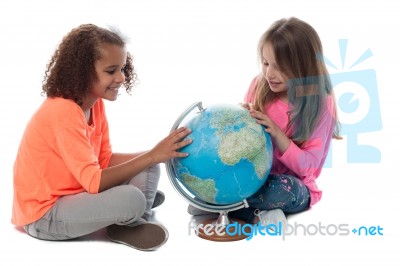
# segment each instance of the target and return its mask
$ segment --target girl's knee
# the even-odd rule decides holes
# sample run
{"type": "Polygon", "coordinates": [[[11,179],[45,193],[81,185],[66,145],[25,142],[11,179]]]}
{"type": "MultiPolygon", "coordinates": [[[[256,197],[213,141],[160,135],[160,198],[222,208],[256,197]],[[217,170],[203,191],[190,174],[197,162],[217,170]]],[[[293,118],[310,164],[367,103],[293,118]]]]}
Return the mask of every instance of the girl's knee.
{"type": "Polygon", "coordinates": [[[132,218],[138,219],[139,218],[144,214],[146,207],[146,199],[142,191],[140,191],[137,187],[129,185],[124,185],[120,195],[121,196],[120,201],[121,206],[119,206],[128,212],[128,216],[132,218]]]}
{"type": "Polygon", "coordinates": [[[149,174],[150,174],[155,178],[160,178],[160,165],[158,164],[154,165],[153,165],[148,168],[149,174]]]}

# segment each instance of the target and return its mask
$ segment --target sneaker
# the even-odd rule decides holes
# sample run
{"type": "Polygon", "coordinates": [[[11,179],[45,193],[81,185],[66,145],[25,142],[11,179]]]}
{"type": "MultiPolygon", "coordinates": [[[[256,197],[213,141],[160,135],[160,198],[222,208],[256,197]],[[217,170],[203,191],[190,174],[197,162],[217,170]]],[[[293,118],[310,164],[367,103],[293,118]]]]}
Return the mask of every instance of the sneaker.
{"type": "Polygon", "coordinates": [[[162,191],[158,190],[157,191],[152,207],[152,209],[157,207],[161,205],[165,200],[165,195],[162,191]]]}
{"type": "Polygon", "coordinates": [[[189,204],[187,210],[187,212],[191,215],[195,216],[204,215],[215,214],[215,212],[211,212],[207,211],[197,208],[192,205],[189,204]]]}
{"type": "MultiPolygon", "coordinates": [[[[287,221],[286,217],[284,213],[281,209],[276,209],[265,211],[259,211],[258,208],[255,212],[255,215],[258,216],[260,221],[261,225],[266,226],[272,224],[278,226],[279,222],[281,222],[282,226],[282,230],[285,231],[287,225],[287,221]]],[[[268,229],[272,229],[272,227],[268,229]]]]}
{"type": "Polygon", "coordinates": [[[167,230],[164,226],[154,223],[146,222],[144,223],[139,223],[134,226],[124,226],[115,224],[107,227],[107,235],[110,240],[117,243],[123,244],[138,250],[145,251],[152,251],[157,249],[166,243],[167,239],[168,241],[169,234],[167,230]]]}

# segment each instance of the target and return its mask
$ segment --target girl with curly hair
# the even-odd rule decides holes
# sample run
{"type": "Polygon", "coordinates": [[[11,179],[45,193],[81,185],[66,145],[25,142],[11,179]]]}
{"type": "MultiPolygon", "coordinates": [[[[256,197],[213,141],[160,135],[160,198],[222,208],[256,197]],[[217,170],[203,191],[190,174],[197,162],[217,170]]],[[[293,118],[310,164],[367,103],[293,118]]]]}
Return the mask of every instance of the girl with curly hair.
{"type": "Polygon", "coordinates": [[[160,173],[158,164],[175,157],[185,157],[187,154],[176,151],[190,143],[190,139],[182,140],[191,133],[187,128],[180,128],[173,132],[148,151],[129,154],[114,153],[111,148],[108,125],[103,100],[116,101],[121,85],[129,93],[136,80],[131,54],[127,52],[123,38],[115,32],[86,23],[74,29],[64,37],[48,64],[43,83],[43,92],[47,98],[32,117],[25,130],[14,165],[14,195],[12,221],[16,226],[23,226],[27,233],[36,238],[46,240],[67,240],[89,234],[107,226],[110,240],[127,244],[141,250],[153,250],[165,243],[168,237],[168,232],[162,225],[146,222],[152,213],[151,209],[160,205],[164,199],[163,193],[157,190],[160,173]]]}

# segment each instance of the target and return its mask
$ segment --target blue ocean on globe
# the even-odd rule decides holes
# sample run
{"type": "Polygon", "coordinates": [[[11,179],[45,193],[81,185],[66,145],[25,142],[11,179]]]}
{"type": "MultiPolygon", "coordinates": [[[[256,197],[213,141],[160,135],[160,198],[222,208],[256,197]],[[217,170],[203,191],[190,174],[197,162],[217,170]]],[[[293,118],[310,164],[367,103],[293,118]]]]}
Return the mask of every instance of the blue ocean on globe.
{"type": "Polygon", "coordinates": [[[189,153],[189,157],[172,159],[172,164],[175,175],[183,186],[197,198],[208,203],[219,205],[225,205],[240,202],[254,194],[265,182],[270,172],[272,161],[272,144],[269,133],[265,132],[263,127],[256,123],[255,119],[250,116],[249,111],[238,105],[221,104],[210,106],[203,111],[198,113],[184,125],[193,131],[189,136],[193,141],[191,144],[181,149],[181,151],[189,153]]]}

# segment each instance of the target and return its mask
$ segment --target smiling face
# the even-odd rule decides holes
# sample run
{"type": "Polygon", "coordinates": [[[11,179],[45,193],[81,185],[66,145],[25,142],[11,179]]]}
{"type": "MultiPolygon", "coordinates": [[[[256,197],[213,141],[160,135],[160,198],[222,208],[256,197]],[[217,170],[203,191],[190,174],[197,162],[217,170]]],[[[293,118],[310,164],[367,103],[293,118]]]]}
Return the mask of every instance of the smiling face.
{"type": "Polygon", "coordinates": [[[265,78],[268,82],[270,89],[274,92],[280,94],[280,98],[287,98],[287,89],[286,85],[287,77],[281,71],[278,64],[275,59],[275,55],[271,44],[268,42],[263,45],[262,52],[262,72],[265,78]]]}
{"type": "Polygon", "coordinates": [[[86,99],[95,102],[99,98],[100,98],[112,101],[116,100],[119,92],[119,89],[125,80],[125,76],[123,71],[126,63],[127,57],[127,51],[122,47],[116,45],[106,44],[101,46],[99,50],[101,55],[99,59],[95,61],[95,68],[97,79],[93,84],[90,92],[86,99]]]}

